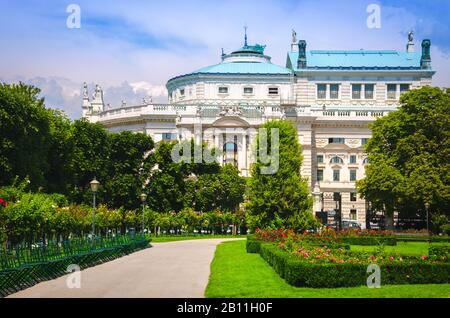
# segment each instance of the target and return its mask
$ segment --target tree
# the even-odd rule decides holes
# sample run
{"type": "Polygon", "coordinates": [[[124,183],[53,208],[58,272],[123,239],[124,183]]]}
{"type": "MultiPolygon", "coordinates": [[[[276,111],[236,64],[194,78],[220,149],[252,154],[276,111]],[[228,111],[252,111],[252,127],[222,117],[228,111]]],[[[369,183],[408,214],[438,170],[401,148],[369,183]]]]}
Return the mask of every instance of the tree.
{"type": "Polygon", "coordinates": [[[441,90],[440,88],[425,87],[403,94],[400,101],[401,105],[398,110],[378,119],[371,125],[372,135],[366,149],[370,162],[366,169],[366,177],[357,183],[358,190],[377,210],[386,212],[387,225],[392,228],[394,211],[398,211],[402,217],[420,216],[424,218],[426,214],[425,203],[430,204],[430,213],[449,215],[450,205],[450,90],[441,90]]]}
{"type": "Polygon", "coordinates": [[[111,207],[116,208],[123,207],[130,210],[139,208],[140,204],[139,195],[142,191],[142,187],[145,181],[149,176],[143,168],[145,164],[150,160],[148,154],[153,148],[154,144],[150,136],[140,133],[136,133],[125,131],[120,133],[109,134],[109,146],[108,179],[104,180],[105,193],[106,203],[111,207]]]}
{"type": "MultiPolygon", "coordinates": [[[[109,177],[108,172],[109,160],[110,140],[108,137],[108,133],[102,125],[97,123],[95,124],[89,122],[85,119],[77,120],[73,123],[73,134],[72,136],[74,145],[68,172],[73,176],[69,186],[70,190],[69,196],[72,202],[79,203],[83,203],[90,204],[92,197],[90,190],[90,181],[95,177],[103,184],[109,177]]],[[[100,187],[98,195],[100,201],[104,201],[105,187],[100,187]]]]}
{"type": "Polygon", "coordinates": [[[33,189],[46,186],[45,174],[48,169],[47,155],[49,150],[51,136],[49,124],[50,113],[44,108],[44,100],[38,97],[40,90],[35,87],[26,85],[22,83],[16,84],[0,84],[0,185],[10,185],[17,175],[21,180],[28,176],[33,189]]]}
{"type": "Polygon", "coordinates": [[[246,208],[248,212],[250,227],[255,228],[285,227],[297,230],[304,230],[310,227],[316,226],[317,222],[312,213],[312,200],[310,196],[307,181],[300,176],[300,169],[303,158],[300,145],[298,141],[297,132],[293,125],[287,121],[270,121],[261,127],[267,129],[267,147],[260,143],[261,130],[258,134],[256,149],[256,162],[252,167],[252,175],[249,182],[246,208]],[[264,169],[268,167],[261,153],[274,154],[270,158],[270,163],[279,167],[267,175],[264,169]],[[276,136],[277,131],[279,136],[279,142],[276,144],[276,138],[272,141],[272,135],[276,136]]]}

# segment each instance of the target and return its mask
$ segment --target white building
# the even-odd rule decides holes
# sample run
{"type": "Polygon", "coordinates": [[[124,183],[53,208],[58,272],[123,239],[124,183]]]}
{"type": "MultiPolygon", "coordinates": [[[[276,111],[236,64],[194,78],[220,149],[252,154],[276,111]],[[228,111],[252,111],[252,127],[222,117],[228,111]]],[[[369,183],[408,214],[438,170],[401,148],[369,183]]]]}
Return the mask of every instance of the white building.
{"type": "Polygon", "coordinates": [[[149,98],[140,105],[128,106],[124,103],[119,108],[105,109],[102,90],[98,85],[91,101],[85,85],[82,108],[83,116],[94,122],[100,122],[111,131],[129,130],[149,134],[155,141],[192,138],[204,140],[218,148],[226,150],[223,162],[235,162],[244,176],[249,176],[252,147],[256,134],[251,128],[257,128],[267,120],[284,118],[292,121],[297,128],[299,140],[303,148],[304,159],[301,174],[308,178],[315,199],[314,212],[331,210],[338,206],[343,218],[358,220],[364,227],[366,216],[366,202],[356,195],[355,181],[364,177],[364,166],[367,162],[363,146],[371,136],[368,124],[398,107],[400,94],[410,89],[431,84],[434,73],[431,67],[430,40],[423,40],[421,52],[415,52],[411,32],[405,51],[383,50],[370,51],[364,50],[351,51],[337,50],[306,50],[306,40],[297,41],[294,31],[285,67],[273,64],[270,57],[264,54],[265,45],[247,45],[247,37],[242,48],[229,54],[222,54],[220,63],[202,68],[196,71],[170,79],[167,84],[169,104],[154,104],[149,98]],[[195,129],[200,124],[202,129],[195,129]]]}

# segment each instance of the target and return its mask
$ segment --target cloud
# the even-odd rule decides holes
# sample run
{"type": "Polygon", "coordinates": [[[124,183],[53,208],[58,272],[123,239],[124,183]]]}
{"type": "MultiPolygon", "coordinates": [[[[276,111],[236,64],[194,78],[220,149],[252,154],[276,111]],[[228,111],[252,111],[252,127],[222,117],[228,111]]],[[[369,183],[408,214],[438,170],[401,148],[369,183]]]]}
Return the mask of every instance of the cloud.
{"type": "Polygon", "coordinates": [[[284,65],[290,45],[292,27],[297,31],[299,38],[307,40],[308,49],[405,49],[407,32],[413,27],[416,31],[416,48],[420,50],[420,40],[425,37],[430,38],[433,44],[432,52],[433,64],[437,71],[435,84],[450,87],[450,73],[447,67],[450,63],[449,8],[448,1],[392,0],[317,1],[311,0],[184,1],[180,0],[166,1],[109,1],[77,0],[81,8],[81,29],[67,29],[66,24],[68,2],[51,0],[45,2],[36,0],[0,1],[0,36],[5,44],[0,51],[0,64],[1,76],[5,78],[40,79],[35,83],[44,86],[43,91],[49,104],[58,105],[67,111],[71,117],[80,115],[79,105],[82,100],[75,101],[79,96],[82,82],[97,83],[105,88],[105,96],[112,105],[120,105],[121,99],[126,99],[129,104],[138,102],[144,95],[151,95],[162,102],[166,101],[163,87],[170,78],[219,62],[222,47],[227,53],[243,45],[243,26],[247,23],[250,43],[267,44],[266,54],[271,55],[274,63],[284,65]],[[382,8],[382,29],[367,29],[367,4],[379,2],[382,8]]]}

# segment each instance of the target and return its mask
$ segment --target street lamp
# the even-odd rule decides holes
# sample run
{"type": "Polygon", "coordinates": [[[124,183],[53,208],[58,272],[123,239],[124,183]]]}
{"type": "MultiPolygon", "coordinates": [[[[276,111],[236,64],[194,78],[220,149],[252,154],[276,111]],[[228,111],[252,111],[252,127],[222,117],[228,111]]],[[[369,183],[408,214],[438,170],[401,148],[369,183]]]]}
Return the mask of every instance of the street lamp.
{"type": "Polygon", "coordinates": [[[147,194],[145,193],[141,193],[140,197],[142,204],[142,233],[144,233],[145,221],[145,217],[144,213],[145,207],[145,203],[147,196],[147,194]]]}
{"type": "Polygon", "coordinates": [[[425,204],[426,214],[426,221],[427,231],[428,235],[430,235],[429,228],[429,209],[430,205],[427,201],[425,204]]]}
{"type": "Polygon", "coordinates": [[[94,238],[95,234],[95,219],[96,201],[96,193],[98,190],[100,183],[96,180],[95,176],[94,178],[90,183],[91,190],[93,193],[93,203],[92,222],[92,238],[94,238]]]}

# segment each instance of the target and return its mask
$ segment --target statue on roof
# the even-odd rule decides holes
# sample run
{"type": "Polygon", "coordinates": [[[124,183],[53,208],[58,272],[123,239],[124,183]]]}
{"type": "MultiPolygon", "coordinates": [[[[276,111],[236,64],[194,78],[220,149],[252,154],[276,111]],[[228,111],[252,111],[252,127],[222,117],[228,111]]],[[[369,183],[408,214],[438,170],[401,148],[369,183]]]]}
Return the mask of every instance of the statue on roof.
{"type": "Polygon", "coordinates": [[[408,34],[408,40],[409,42],[413,42],[414,38],[414,31],[411,30],[408,34]]]}
{"type": "Polygon", "coordinates": [[[83,98],[86,98],[84,99],[88,98],[88,89],[87,84],[85,81],[83,84],[83,98]]]}
{"type": "Polygon", "coordinates": [[[297,34],[295,30],[293,28],[292,30],[292,43],[297,43],[297,34]]]}

